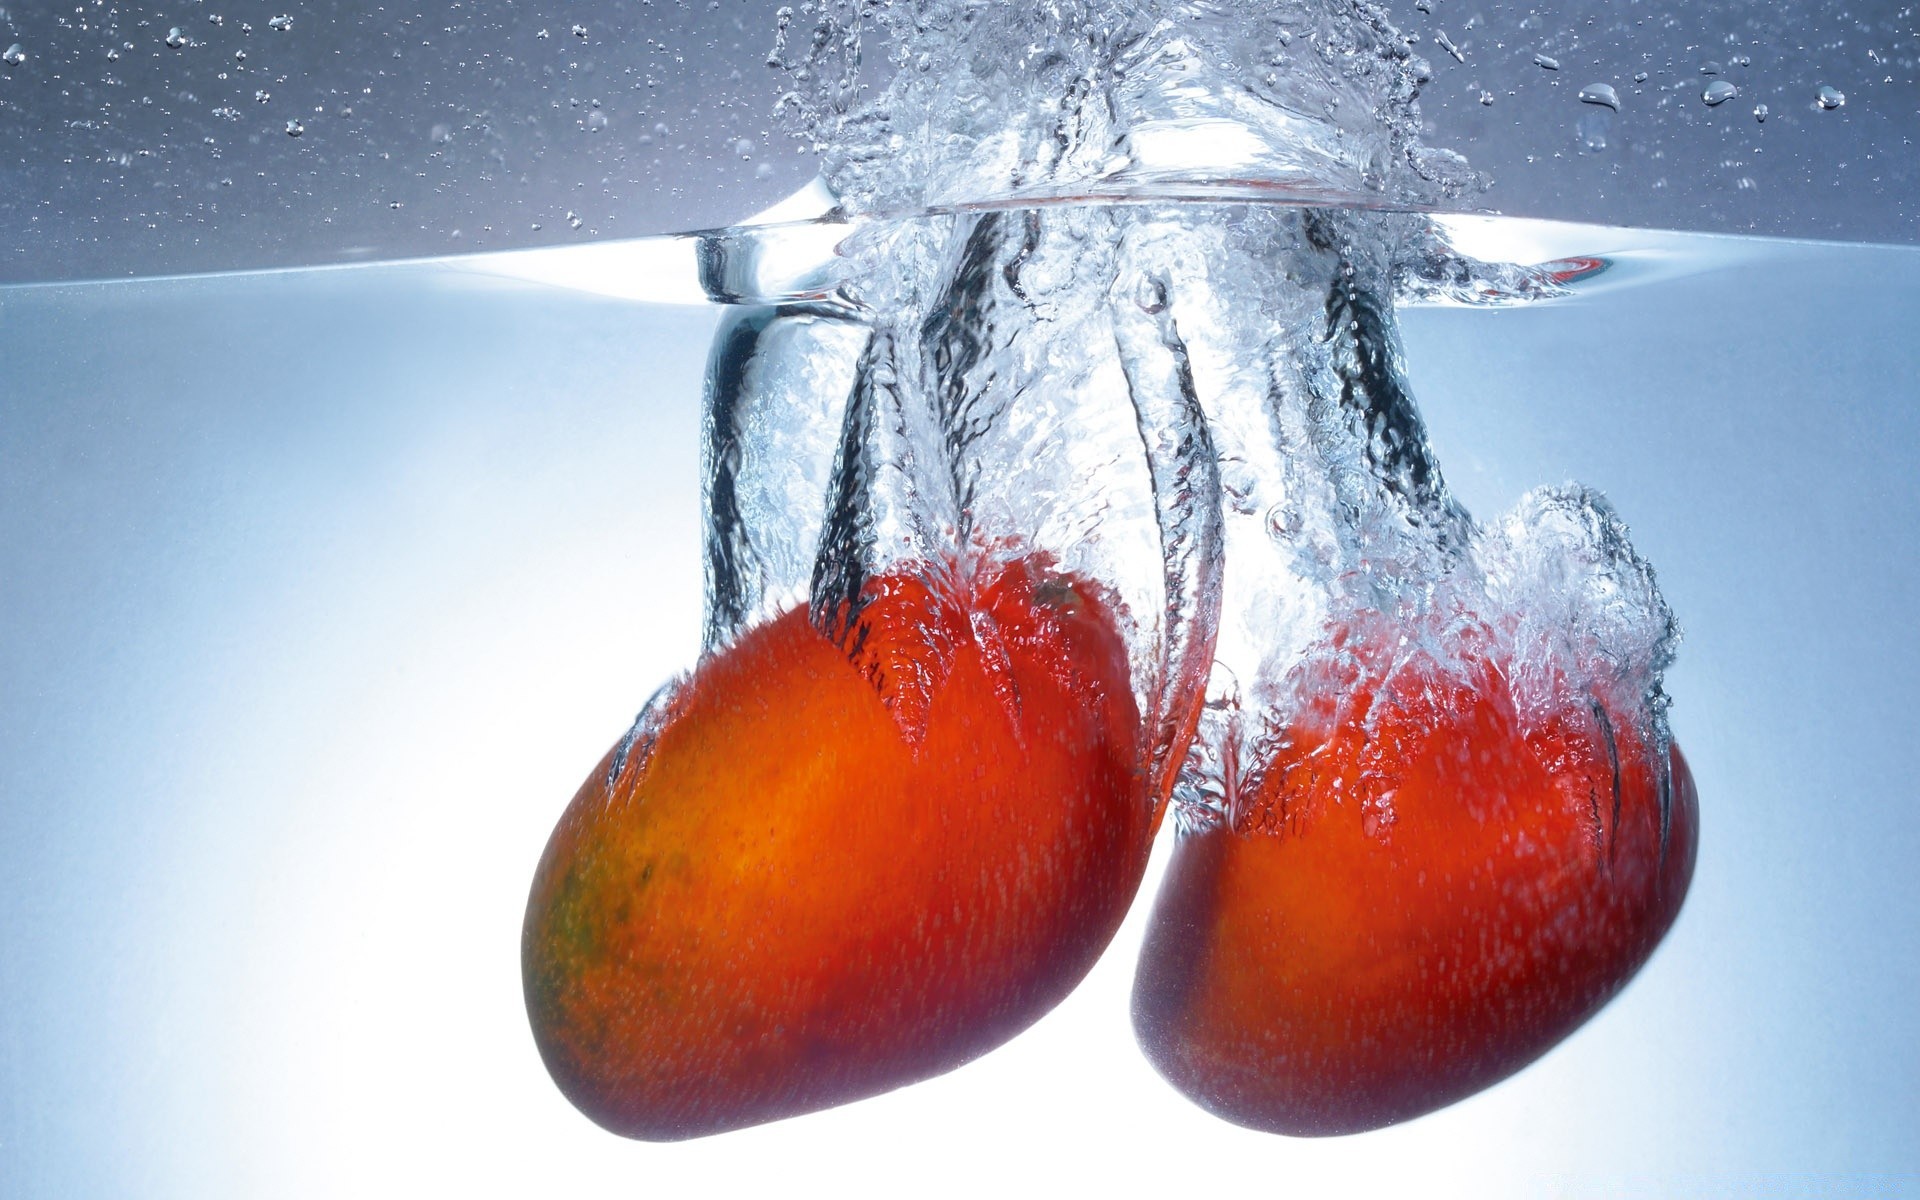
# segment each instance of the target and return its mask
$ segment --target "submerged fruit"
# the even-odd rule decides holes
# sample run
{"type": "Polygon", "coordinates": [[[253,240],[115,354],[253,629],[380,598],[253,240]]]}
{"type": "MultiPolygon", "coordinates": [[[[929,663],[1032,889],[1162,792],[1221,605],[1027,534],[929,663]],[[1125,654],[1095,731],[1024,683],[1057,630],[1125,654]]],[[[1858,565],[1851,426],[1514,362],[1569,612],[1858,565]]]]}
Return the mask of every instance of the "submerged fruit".
{"type": "Polygon", "coordinates": [[[1449,675],[1383,669],[1380,639],[1344,658],[1359,671],[1307,685],[1308,700],[1256,782],[1219,824],[1182,837],[1156,905],[1134,989],[1134,1021],[1142,1048],[1163,1076],[1206,1109],[1246,1127],[1301,1136],[1359,1132],[1423,1114],[1493,1084],[1543,1054],[1603,1005],[1644,962],[1676,917],[1692,873],[1698,817],[1693,781],[1681,756],[1654,744],[1639,722],[1582,691],[1523,721],[1499,665],[1482,656],[1449,675]]]}
{"type": "Polygon", "coordinates": [[[523,932],[523,966],[529,1015],[542,1056],[566,1096],[601,1125],[629,1137],[679,1139],[737,1128],[870,1096],[953,1068],[1017,1034],[1080,981],[1117,928],[1144,872],[1151,816],[1126,650],[1110,614],[1088,586],[1027,561],[981,569],[944,600],[917,578],[880,579],[846,640],[831,642],[797,609],[753,629],[703,664],[648,722],[651,742],[605,760],[568,807],[539,864],[523,932]]]}

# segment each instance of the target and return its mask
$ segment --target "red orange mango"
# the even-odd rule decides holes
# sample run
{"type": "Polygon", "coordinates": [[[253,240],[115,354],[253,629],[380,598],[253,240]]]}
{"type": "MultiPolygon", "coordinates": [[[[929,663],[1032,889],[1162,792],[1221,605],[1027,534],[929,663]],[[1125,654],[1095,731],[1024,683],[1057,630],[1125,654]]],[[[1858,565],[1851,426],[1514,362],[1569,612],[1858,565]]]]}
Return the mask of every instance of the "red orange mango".
{"type": "Polygon", "coordinates": [[[611,753],[580,789],[554,831],[536,873],[522,935],[528,1013],[540,1052],[563,1093],[603,1127],[628,1136],[666,1141],[720,1132],[855,1100],[949,1070],[1005,1041],[1044,1014],[1084,976],[1120,924],[1146,866],[1152,814],[1125,646],[1110,611],[1088,584],[1026,559],[949,572],[937,586],[909,574],[878,579],[845,636],[829,639],[798,608],[750,630],[702,664],[649,723],[649,734],[623,758],[611,753]]]}
{"type": "MultiPolygon", "coordinates": [[[[1645,722],[1581,691],[1557,698],[1552,718],[1524,721],[1512,702],[1500,656],[1487,654],[1449,677],[1362,669],[1352,678],[1307,680],[1304,703],[1251,788],[1219,823],[1181,838],[1162,886],[1140,962],[1133,999],[1137,1039],[1157,1070],[1209,1112],[1254,1129],[1298,1135],[1346,1134],[1409,1119],[1479,1091],[1533,1061],[1596,1012],[1642,965],[1675,919],[1693,871],[1699,817],[1694,785],[1684,759],[1642,731],[1645,722]]],[[[1386,657],[1377,632],[1356,658],[1377,665],[1386,657]]]]}

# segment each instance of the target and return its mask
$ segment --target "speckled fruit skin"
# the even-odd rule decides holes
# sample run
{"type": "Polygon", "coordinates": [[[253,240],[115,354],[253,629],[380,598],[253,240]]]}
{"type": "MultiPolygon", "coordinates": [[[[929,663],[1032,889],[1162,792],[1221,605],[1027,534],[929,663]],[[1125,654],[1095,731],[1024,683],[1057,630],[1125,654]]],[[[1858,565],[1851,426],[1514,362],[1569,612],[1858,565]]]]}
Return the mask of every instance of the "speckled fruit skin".
{"type": "Polygon", "coordinates": [[[1336,722],[1331,699],[1309,706],[1254,794],[1232,821],[1182,838],[1161,888],[1136,977],[1133,1005],[1137,1039],[1159,1073],[1206,1110],[1246,1127],[1291,1135],[1334,1135],[1372,1129],[1417,1116],[1484,1089],[1539,1057],[1598,1010],[1644,963],[1680,911],[1695,859],[1699,812],[1693,780],[1677,749],[1668,761],[1637,739],[1624,715],[1572,716],[1523,736],[1495,668],[1482,662],[1479,676],[1443,695],[1374,694],[1379,719],[1370,738],[1359,731],[1358,709],[1336,722]],[[1389,809],[1363,802],[1362,760],[1394,772],[1389,809]],[[1664,831],[1658,800],[1670,764],[1670,816],[1664,831]],[[1615,796],[1609,742],[1620,766],[1615,796]]]}
{"type": "Polygon", "coordinates": [[[753,629],[704,663],[672,699],[651,748],[638,748],[608,786],[611,753],[567,808],[538,866],[522,936],[527,1007],[540,1053],[566,1097],[605,1128],[630,1137],[667,1141],[721,1132],[863,1098],[955,1068],[1025,1029],[1076,986],[1120,925],[1145,868],[1152,821],[1125,645],[1089,586],[1018,560],[982,569],[946,604],[911,578],[884,578],[863,611],[854,654],[826,639],[798,609],[753,629]]]}

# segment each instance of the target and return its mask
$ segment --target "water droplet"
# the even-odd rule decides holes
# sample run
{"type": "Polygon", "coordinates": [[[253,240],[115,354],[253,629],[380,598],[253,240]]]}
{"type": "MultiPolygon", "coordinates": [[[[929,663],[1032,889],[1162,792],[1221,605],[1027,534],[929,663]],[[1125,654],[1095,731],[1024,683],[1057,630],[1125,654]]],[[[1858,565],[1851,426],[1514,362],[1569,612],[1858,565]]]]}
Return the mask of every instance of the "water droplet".
{"type": "Polygon", "coordinates": [[[583,220],[576,213],[570,210],[566,214],[566,219],[570,227],[577,230],[583,226],[583,220]]]}
{"type": "Polygon", "coordinates": [[[270,92],[263,90],[256,90],[254,94],[254,98],[256,102],[264,104],[270,100],[271,96],[270,92]]]}
{"type": "MultiPolygon", "coordinates": [[[[536,39],[541,40],[549,39],[551,35],[549,29],[541,28],[536,34],[536,39]]],[[[539,227],[535,226],[536,230],[539,227]]]]}
{"type": "Polygon", "coordinates": [[[1556,71],[1560,69],[1560,64],[1558,60],[1544,54],[1536,53],[1533,62],[1544,69],[1556,71]]]}
{"type": "Polygon", "coordinates": [[[269,19],[267,23],[269,29],[279,32],[285,32],[291,29],[293,22],[291,15],[282,13],[269,19]]]}
{"type": "Polygon", "coordinates": [[[26,60],[27,56],[22,46],[18,43],[12,43],[0,56],[0,60],[9,66],[18,65],[26,60]]]}
{"type": "Polygon", "coordinates": [[[1709,60],[1701,64],[1700,69],[1700,74],[1712,76],[1719,75],[1724,73],[1724,69],[1719,62],[1709,60]]]}
{"type": "Polygon", "coordinates": [[[106,53],[106,56],[109,61],[117,61],[120,57],[120,51],[116,48],[109,48],[106,53]]]}
{"type": "Polygon", "coordinates": [[[1845,95],[1837,89],[1829,85],[1824,85],[1819,88],[1816,100],[1818,107],[1824,110],[1832,110],[1843,106],[1846,102],[1845,95]]]}
{"type": "Polygon", "coordinates": [[[164,39],[165,44],[171,48],[178,49],[188,45],[189,39],[186,34],[178,27],[171,27],[164,39]]]}
{"type": "Polygon", "coordinates": [[[1738,88],[1733,84],[1725,80],[1716,80],[1707,85],[1702,94],[1703,101],[1710,106],[1717,106],[1738,95],[1738,88]]]}
{"type": "Polygon", "coordinates": [[[589,34],[586,26],[579,24],[574,24],[571,30],[572,34],[577,38],[585,39],[589,34]]]}
{"type": "Polygon", "coordinates": [[[289,137],[300,137],[304,132],[304,126],[296,119],[290,119],[286,122],[285,131],[289,137]]]}
{"type": "Polygon", "coordinates": [[[1585,103],[1605,106],[1618,112],[1620,102],[1616,90],[1608,83],[1595,83],[1584,87],[1578,95],[1578,99],[1585,103]]]}
{"type": "Polygon", "coordinates": [[[1445,31],[1439,31],[1434,34],[1433,41],[1458,62],[1465,64],[1466,57],[1463,51],[1456,45],[1445,31]]]}
{"type": "Polygon", "coordinates": [[[1645,83],[1649,77],[1648,71],[1639,71],[1634,74],[1633,78],[1633,82],[1637,84],[1645,83]]]}
{"type": "Polygon", "coordinates": [[[1495,97],[1492,92],[1484,90],[1480,92],[1479,101],[1483,106],[1489,106],[1493,105],[1495,101],[1495,97]]]}
{"type": "Polygon", "coordinates": [[[246,51],[242,49],[234,51],[234,58],[236,62],[244,62],[247,57],[246,51]]]}
{"type": "Polygon", "coordinates": [[[1758,122],[1764,123],[1769,115],[1769,109],[1767,105],[1763,103],[1756,106],[1752,112],[1758,122]]]}

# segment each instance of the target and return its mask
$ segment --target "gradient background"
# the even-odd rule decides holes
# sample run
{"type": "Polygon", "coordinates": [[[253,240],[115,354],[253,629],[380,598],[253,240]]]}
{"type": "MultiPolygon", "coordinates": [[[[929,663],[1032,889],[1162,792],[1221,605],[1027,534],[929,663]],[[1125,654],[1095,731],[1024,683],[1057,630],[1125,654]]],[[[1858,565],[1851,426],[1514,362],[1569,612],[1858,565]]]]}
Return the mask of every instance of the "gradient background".
{"type": "Polygon", "coordinates": [[[550,826],[580,780],[660,680],[692,660],[698,624],[697,394],[712,311],[631,304],[433,265],[0,291],[0,1193],[9,1196],[996,1194],[1898,1194],[1915,1192],[1920,1122],[1920,821],[1914,780],[1920,497],[1911,455],[1920,427],[1920,251],[1669,238],[1635,231],[1480,229],[1489,252],[1622,251],[1618,267],[1575,301],[1510,311],[1415,310],[1405,317],[1409,367],[1456,490],[1489,517],[1534,484],[1576,477],[1610,492],[1688,631],[1670,686],[1703,801],[1703,843],[1694,891],[1672,936],[1621,999],[1531,1070],[1445,1112],[1375,1135],[1309,1143],[1252,1134],[1208,1117],[1159,1082],[1132,1046],[1125,1001],[1144,903],[1087,985],[1027,1036],[952,1075],[858,1105],[698,1143],[652,1147],[607,1136],[571,1109],[544,1075],[521,1011],[517,942],[527,881],[550,826]]]}

